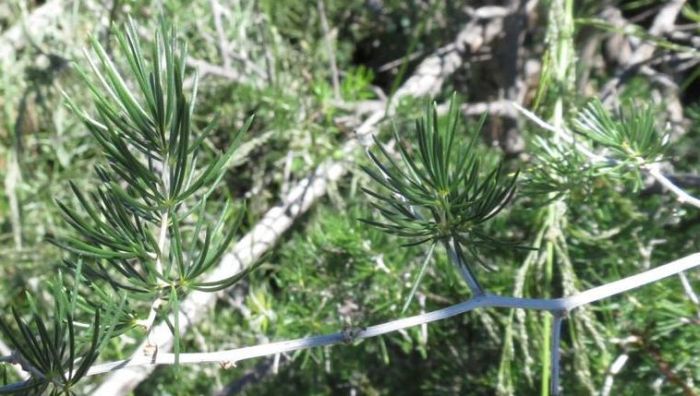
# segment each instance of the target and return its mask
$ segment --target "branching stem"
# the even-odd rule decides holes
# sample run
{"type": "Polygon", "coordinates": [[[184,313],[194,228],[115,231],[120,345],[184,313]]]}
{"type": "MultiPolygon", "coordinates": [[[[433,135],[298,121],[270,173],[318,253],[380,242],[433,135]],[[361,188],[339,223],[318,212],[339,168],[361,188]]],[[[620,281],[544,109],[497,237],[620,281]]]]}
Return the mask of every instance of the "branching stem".
{"type": "Polygon", "coordinates": [[[159,230],[158,241],[158,245],[159,251],[157,255],[155,266],[158,273],[164,276],[163,258],[165,254],[164,250],[167,244],[168,238],[168,232],[169,212],[167,208],[161,212],[161,222],[159,230]]]}
{"type": "Polygon", "coordinates": [[[700,199],[694,197],[676,185],[662,173],[657,163],[642,166],[642,170],[646,171],[649,175],[675,195],[680,203],[686,203],[696,207],[696,208],[700,208],[700,199]]]}
{"type": "MultiPolygon", "coordinates": [[[[167,205],[162,210],[160,214],[161,221],[158,233],[158,250],[156,258],[155,267],[158,274],[165,279],[166,276],[164,266],[164,258],[167,254],[166,250],[169,242],[168,230],[170,209],[167,205]]],[[[152,344],[152,340],[150,340],[150,334],[157,317],[158,310],[164,301],[159,295],[153,302],[149,310],[148,316],[146,320],[139,323],[144,326],[148,340],[148,344],[152,344]]],[[[164,197],[168,197],[170,184],[169,176],[168,155],[163,155],[161,179],[162,183],[162,193],[164,197]]],[[[158,279],[157,283],[160,285],[164,284],[162,279],[158,279]]]]}
{"type": "MultiPolygon", "coordinates": [[[[157,297],[154,301],[150,307],[148,316],[146,320],[139,321],[139,325],[144,327],[148,338],[150,334],[154,324],[157,316],[158,310],[164,301],[161,297],[157,297]]],[[[149,337],[149,342],[151,341],[149,337]]]]}
{"type": "MultiPolygon", "coordinates": [[[[552,299],[521,298],[488,294],[479,295],[460,303],[431,312],[372,326],[353,332],[355,340],[371,338],[408,328],[446,319],[479,308],[489,307],[549,311],[555,315],[552,341],[557,347],[552,349],[552,389],[558,388],[557,379],[559,374],[558,361],[559,356],[558,347],[562,321],[567,313],[578,307],[614,296],[700,266],[700,253],[695,253],[690,255],[644,272],[627,277],[611,283],[596,287],[572,296],[552,299]]],[[[243,360],[316,347],[347,343],[347,330],[335,333],[215,352],[195,353],[179,353],[179,364],[222,363],[233,363],[243,360]]],[[[138,366],[169,365],[175,364],[176,355],[172,353],[160,353],[153,357],[135,356],[131,359],[112,362],[93,366],[86,375],[91,376],[138,366]]],[[[1,392],[17,386],[15,383],[0,388],[1,392]]]]}
{"type": "Polygon", "coordinates": [[[480,285],[476,278],[472,273],[467,263],[464,262],[457,250],[459,247],[455,244],[459,243],[453,238],[451,238],[443,243],[447,251],[449,257],[452,262],[458,269],[460,274],[472,292],[476,296],[481,296],[485,294],[484,290],[480,285]]]}

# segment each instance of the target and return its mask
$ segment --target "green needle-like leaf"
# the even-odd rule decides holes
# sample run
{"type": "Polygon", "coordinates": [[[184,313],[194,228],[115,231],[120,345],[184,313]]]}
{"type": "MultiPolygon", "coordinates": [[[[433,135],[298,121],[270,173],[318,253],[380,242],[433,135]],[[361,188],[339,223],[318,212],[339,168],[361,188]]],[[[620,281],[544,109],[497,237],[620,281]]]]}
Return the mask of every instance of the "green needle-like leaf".
{"type": "MultiPolygon", "coordinates": [[[[388,148],[376,141],[380,156],[368,151],[369,157],[376,169],[361,167],[382,189],[378,190],[363,188],[364,192],[375,200],[372,204],[385,221],[362,220],[386,232],[410,239],[408,246],[431,242],[433,247],[438,241],[444,243],[451,239],[466,246],[470,256],[476,256],[478,252],[473,247],[482,243],[479,227],[501,211],[513,196],[518,172],[511,175],[506,175],[501,164],[482,175],[480,161],[474,152],[479,130],[471,131],[472,136],[463,144],[457,136],[459,120],[458,106],[452,99],[445,126],[440,122],[435,105],[428,107],[422,119],[416,121],[417,150],[410,150],[394,130],[398,148],[398,162],[388,148]],[[468,235],[469,238],[455,238],[454,235],[468,235]]],[[[418,283],[414,283],[410,297],[414,294],[418,283]]],[[[481,117],[479,125],[483,125],[485,118],[481,117]]]]}

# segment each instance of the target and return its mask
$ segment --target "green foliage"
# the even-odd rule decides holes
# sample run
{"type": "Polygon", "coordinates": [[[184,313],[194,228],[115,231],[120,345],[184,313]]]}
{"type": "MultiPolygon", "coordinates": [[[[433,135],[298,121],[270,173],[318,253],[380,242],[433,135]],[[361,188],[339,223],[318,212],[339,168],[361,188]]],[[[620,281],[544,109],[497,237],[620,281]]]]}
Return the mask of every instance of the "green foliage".
{"type": "Polygon", "coordinates": [[[3,389],[0,393],[5,394],[16,393],[41,395],[48,390],[50,395],[74,395],[72,388],[87,372],[99,355],[98,347],[101,336],[99,331],[100,321],[100,315],[97,311],[92,329],[93,336],[85,351],[77,350],[75,342],[75,330],[72,318],[68,315],[65,326],[61,318],[55,317],[52,329],[48,329],[42,318],[35,314],[32,319],[32,327],[23,320],[14,308],[12,312],[15,319],[17,330],[11,329],[4,321],[0,321],[0,329],[10,342],[20,358],[19,363],[31,373],[31,379],[9,389],[3,389]],[[15,334],[20,333],[19,339],[15,334]]]}
{"type": "Polygon", "coordinates": [[[627,104],[619,109],[618,114],[614,116],[604,109],[600,102],[593,100],[579,114],[574,123],[575,129],[589,138],[614,152],[618,161],[632,161],[634,165],[648,164],[660,160],[666,149],[669,140],[667,135],[659,133],[659,129],[656,123],[656,117],[650,106],[646,106],[632,103],[627,104]]]}
{"type": "MultiPolygon", "coordinates": [[[[525,83],[524,104],[557,128],[577,132],[573,145],[508,116],[492,115],[482,127],[460,127],[456,103],[448,116],[436,116],[432,106],[420,120],[425,98],[404,97],[392,110],[396,142],[377,146],[369,159],[352,157],[340,149],[366,117],[364,101],[392,93],[433,50],[443,55],[467,21],[480,17],[479,26],[488,26],[490,18],[473,12],[486,1],[465,6],[432,0],[324,1],[331,31],[321,29],[316,0],[211,2],[174,0],[141,2],[113,1],[113,9],[79,5],[60,17],[60,27],[27,29],[31,43],[0,62],[0,302],[0,340],[56,381],[33,375],[34,392],[85,394],[100,377],[76,376],[83,361],[128,359],[135,341],[143,340],[146,313],[160,300],[156,319],[164,319],[192,290],[220,290],[216,306],[203,314],[207,319],[176,338],[176,350],[211,351],[361,327],[454,304],[469,292],[454,265],[481,260],[500,269],[488,274],[488,293],[554,298],[615,280],[700,249],[697,213],[641,178],[645,167],[660,162],[690,193],[697,193],[699,112],[691,104],[698,70],[693,70],[692,26],[659,37],[646,32],[662,2],[605,3],[605,9],[619,7],[628,23],[621,26],[609,22],[599,1],[551,0],[532,10],[527,23],[509,14],[503,28],[524,27],[518,51],[499,38],[471,54],[469,64],[456,70],[433,99],[441,104],[453,89],[473,103],[511,97],[510,76],[525,83]],[[241,232],[249,229],[295,183],[327,159],[364,163],[373,176],[359,171],[329,186],[329,195],[294,224],[250,277],[206,284],[203,277],[241,232]],[[657,75],[627,73],[613,41],[630,39],[656,46],[655,58],[642,66],[657,75]],[[669,95],[663,78],[672,69],[686,121],[673,124],[675,144],[666,145],[663,115],[669,95]],[[503,160],[490,146],[506,132],[526,139],[526,151],[503,160]],[[86,66],[54,67],[54,59],[77,59],[87,31],[95,34],[86,66]],[[617,95],[604,100],[624,104],[612,112],[595,101],[576,109],[594,96],[615,77],[617,95]],[[342,98],[333,95],[326,45],[336,51],[342,98]],[[509,74],[510,56],[516,53],[519,66],[543,65],[538,77],[509,74]],[[611,161],[595,164],[577,150],[582,144],[611,161]],[[514,169],[523,169],[514,205],[503,206],[513,193],[514,169]],[[193,64],[220,67],[203,70],[201,81],[188,77],[193,64]],[[179,27],[177,36],[155,16],[162,12],[179,27]],[[510,240],[524,241],[538,250],[511,250],[510,240]],[[136,19],[122,34],[117,28],[129,13],[136,19]],[[357,194],[357,186],[368,186],[376,196],[357,194]],[[355,219],[364,218],[381,227],[365,227],[355,219]],[[66,100],[79,117],[68,115],[66,100]],[[55,276],[68,267],[72,276],[55,276]],[[637,189],[623,188],[630,179],[637,189]]],[[[226,371],[215,365],[162,366],[135,390],[135,395],[208,394],[239,383],[244,394],[547,394],[550,316],[531,313],[481,310],[463,316],[355,344],[282,355],[276,371],[271,358],[245,361],[226,371]]],[[[613,393],[687,395],[684,384],[697,394],[700,362],[689,346],[698,345],[697,306],[687,298],[679,281],[674,278],[573,313],[565,322],[562,349],[562,380],[566,394],[598,394],[614,360],[624,353],[630,360],[614,378],[613,393]]],[[[0,4],[0,29],[7,29],[44,3],[12,1],[0,4]]],[[[20,379],[2,356],[0,379],[4,385],[20,379]]],[[[682,15],[692,21],[698,20],[698,3],[686,3],[682,15]]],[[[697,271],[686,274],[697,290],[697,271]]]]}
{"type": "Polygon", "coordinates": [[[473,147],[480,128],[473,132],[470,142],[465,145],[455,140],[458,121],[457,104],[452,101],[446,127],[439,126],[436,106],[428,108],[423,119],[416,121],[416,132],[418,143],[418,153],[414,155],[404,146],[397,132],[394,133],[403,166],[395,162],[387,147],[377,142],[383,160],[369,151],[369,155],[378,171],[364,167],[365,172],[385,190],[381,193],[368,189],[363,190],[377,200],[375,206],[387,222],[383,223],[368,220],[364,221],[386,231],[410,239],[409,245],[442,241],[453,238],[468,247],[468,251],[476,258],[476,246],[485,243],[493,243],[492,239],[480,232],[479,226],[502,210],[513,195],[517,174],[507,177],[499,165],[484,176],[480,172],[480,164],[473,152],[473,147]]]}
{"type": "MultiPolygon", "coordinates": [[[[13,325],[0,318],[0,331],[10,342],[15,352],[11,359],[32,376],[28,379],[13,386],[4,387],[0,390],[0,394],[42,395],[47,392],[51,395],[77,395],[76,385],[87,373],[100,354],[106,343],[111,337],[114,326],[109,324],[105,326],[101,321],[101,312],[99,308],[94,311],[92,325],[84,326],[74,322],[75,301],[78,297],[76,290],[70,291],[61,290],[61,286],[55,286],[53,292],[55,306],[51,325],[48,325],[35,308],[29,322],[22,318],[22,314],[13,307],[12,311],[13,325]],[[80,327],[88,327],[80,332],[80,327]]],[[[117,312],[121,310],[120,306],[112,304],[113,310],[117,312]]],[[[113,312],[108,315],[107,323],[114,322],[111,317],[113,312]]]]}
{"type": "Polygon", "coordinates": [[[432,244],[405,304],[404,311],[410,302],[429,262],[435,244],[442,243],[454,258],[455,265],[462,273],[474,293],[483,293],[468,263],[472,260],[487,266],[479,256],[478,248],[503,243],[486,235],[482,230],[482,225],[501,211],[513,195],[518,172],[509,177],[504,174],[500,164],[485,175],[480,174],[480,163],[474,152],[474,145],[484,121],[484,117],[466,145],[455,139],[458,123],[458,106],[453,97],[445,125],[440,125],[435,104],[427,108],[424,117],[416,121],[417,153],[413,154],[404,144],[395,129],[394,136],[401,158],[402,167],[394,160],[387,148],[375,139],[383,160],[369,150],[368,154],[377,171],[363,165],[362,169],[383,189],[379,192],[363,187],[363,191],[376,200],[372,204],[386,221],[381,223],[370,219],[362,220],[386,232],[410,239],[404,246],[419,245],[428,242],[432,244]]]}
{"type": "Polygon", "coordinates": [[[204,209],[207,197],[220,181],[237,147],[238,137],[249,127],[252,119],[237,134],[229,149],[220,157],[201,170],[196,167],[207,133],[196,136],[190,128],[197,86],[196,79],[189,102],[183,90],[186,47],[163,25],[156,35],[149,65],[137,39],[134,25],[130,21],[125,34],[117,35],[120,46],[139,89],[140,98],[134,95],[99,43],[92,40],[97,59],[88,58],[98,84],[81,71],[85,83],[92,94],[100,119],[93,119],[73,103],[72,108],[80,117],[106,154],[109,168],[97,167],[96,171],[104,186],[87,198],[72,184],[71,188],[80,203],[81,212],[90,215],[86,218],[63,203],[58,203],[66,220],[79,233],[77,237],[65,236],[56,240],[56,244],[83,257],[91,258],[86,267],[86,274],[93,280],[106,281],[115,288],[167,298],[172,288],[177,293],[186,290],[216,291],[231,285],[243,277],[246,272],[216,282],[204,282],[198,279],[220,259],[233,239],[242,217],[238,216],[231,226],[222,221],[228,217],[228,210],[224,210],[217,225],[213,228],[204,224],[204,209]],[[197,213],[197,220],[190,234],[182,228],[187,218],[197,213]],[[184,209],[188,199],[203,188],[207,189],[188,209],[184,209]],[[163,251],[167,234],[173,237],[168,251],[163,251]],[[198,241],[200,231],[204,233],[204,242],[198,241]],[[190,241],[183,239],[183,235],[192,237],[190,241]],[[119,281],[114,271],[124,278],[119,281]],[[224,236],[212,240],[214,234],[224,236]],[[159,226],[158,234],[152,231],[159,226]]]}
{"type": "Polygon", "coordinates": [[[525,193],[532,194],[544,199],[543,205],[560,198],[569,193],[579,190],[584,193],[590,190],[591,183],[590,179],[596,174],[597,166],[590,164],[582,154],[572,145],[563,146],[551,144],[548,139],[540,136],[534,136],[532,142],[538,153],[537,157],[531,169],[526,174],[527,181],[524,185],[525,193]]]}
{"type": "MultiPolygon", "coordinates": [[[[197,165],[210,129],[196,135],[191,127],[197,83],[194,79],[191,100],[184,93],[186,47],[163,22],[155,37],[149,62],[142,50],[133,22],[129,21],[124,33],[116,36],[138,90],[134,90],[111,60],[100,43],[92,39],[95,56],[87,55],[94,77],[77,68],[94,101],[99,117],[93,118],[76,103],[69,99],[69,105],[92,134],[106,156],[107,166],[95,166],[101,184],[94,193],[85,194],[73,183],[69,184],[79,204],[77,210],[62,202],[57,203],[64,218],[75,232],[52,238],[53,243],[78,257],[64,261],[64,266],[74,273],[78,282],[82,273],[86,276],[93,293],[105,284],[138,300],[154,302],[154,309],[164,300],[176,313],[181,295],[192,290],[214,292],[230,286],[249,274],[253,266],[227,278],[212,281],[203,279],[207,271],[217,264],[234,238],[243,217],[242,209],[231,223],[231,209],[227,203],[213,228],[208,224],[205,207],[208,198],[222,179],[243,132],[249,128],[252,118],[237,134],[229,149],[205,168],[197,165]]],[[[56,312],[53,338],[48,338],[43,321],[37,316],[33,317],[40,338],[23,322],[15,311],[14,318],[24,339],[23,344],[14,338],[9,327],[3,324],[3,330],[17,348],[21,359],[26,359],[40,371],[32,377],[54,371],[45,384],[56,383],[52,376],[59,372],[65,378],[58,384],[65,393],[83,376],[98,354],[96,342],[104,337],[99,332],[99,306],[111,297],[100,289],[91,300],[81,298],[81,308],[95,315],[93,344],[81,361],[80,369],[73,374],[74,355],[72,311],[67,314],[66,325],[56,312]],[[69,342],[57,337],[71,333],[69,342]]],[[[132,315],[121,309],[115,318],[120,333],[137,324],[132,315]]],[[[179,350],[177,328],[175,322],[176,342],[175,351],[179,350]]],[[[75,311],[77,296],[70,305],[75,311]]]]}

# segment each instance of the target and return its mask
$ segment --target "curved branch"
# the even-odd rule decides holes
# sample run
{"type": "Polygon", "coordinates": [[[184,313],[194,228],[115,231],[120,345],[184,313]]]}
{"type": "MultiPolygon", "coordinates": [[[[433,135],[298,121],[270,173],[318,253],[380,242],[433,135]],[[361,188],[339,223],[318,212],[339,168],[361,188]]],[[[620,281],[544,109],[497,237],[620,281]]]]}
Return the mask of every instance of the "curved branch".
{"type": "Polygon", "coordinates": [[[696,207],[700,209],[700,199],[692,196],[672,182],[667,176],[662,173],[657,164],[652,164],[643,168],[649,175],[674,194],[676,195],[677,199],[681,204],[686,203],[696,207]]]}

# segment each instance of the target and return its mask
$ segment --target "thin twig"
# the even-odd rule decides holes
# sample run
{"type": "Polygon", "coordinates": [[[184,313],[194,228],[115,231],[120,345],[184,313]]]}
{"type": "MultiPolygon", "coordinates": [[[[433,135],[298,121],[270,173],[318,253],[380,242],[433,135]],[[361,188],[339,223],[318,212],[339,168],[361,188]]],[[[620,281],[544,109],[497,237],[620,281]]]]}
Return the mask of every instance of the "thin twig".
{"type": "Polygon", "coordinates": [[[444,244],[451,262],[456,266],[460,274],[467,284],[469,288],[475,296],[484,295],[484,291],[466,263],[462,259],[457,250],[458,248],[456,245],[457,243],[454,238],[450,238],[450,240],[445,242],[444,244]]]}
{"type": "Polygon", "coordinates": [[[629,359],[629,356],[627,352],[621,354],[615,359],[611,365],[605,378],[603,387],[600,393],[600,396],[609,396],[611,392],[614,381],[614,376],[618,374],[622,369],[629,359]]]}
{"type": "Polygon", "coordinates": [[[25,371],[22,368],[16,361],[15,356],[10,348],[0,339],[0,363],[10,364],[23,381],[30,378],[30,375],[25,371]]]}
{"type": "MultiPolygon", "coordinates": [[[[5,356],[0,356],[0,363],[8,363],[14,366],[19,368],[21,377],[24,381],[32,377],[42,379],[46,379],[45,375],[39,370],[30,363],[18,353],[15,352],[5,356]]],[[[0,387],[0,393],[2,393],[4,387],[0,387]]]]}
{"type": "MultiPolygon", "coordinates": [[[[562,128],[558,128],[550,124],[539,117],[532,112],[526,109],[514,101],[510,103],[520,112],[536,124],[544,129],[554,133],[560,138],[566,142],[575,146],[576,149],[591,160],[595,162],[605,162],[609,163],[611,159],[604,157],[593,152],[574,139],[572,135],[562,128]]],[[[614,164],[618,163],[613,159],[614,164]]]]}
{"type": "Polygon", "coordinates": [[[691,284],[686,275],[683,271],[679,275],[681,279],[684,289],[689,298],[694,304],[699,305],[700,305],[700,300],[697,295],[693,289],[691,284]]]}
{"type": "MultiPolygon", "coordinates": [[[[169,208],[165,208],[160,212],[161,220],[158,232],[157,247],[155,267],[158,274],[165,278],[166,276],[164,268],[164,260],[167,255],[169,240],[168,226],[170,221],[169,214],[169,208]]],[[[146,331],[149,347],[151,343],[150,333],[156,319],[158,311],[163,302],[162,298],[158,296],[151,305],[148,316],[144,324],[146,331]]],[[[170,182],[170,169],[168,163],[168,157],[167,153],[163,157],[161,174],[162,192],[163,196],[169,196],[170,182]]],[[[159,284],[163,281],[159,279],[159,284]]]]}
{"type": "Polygon", "coordinates": [[[685,272],[679,273],[679,277],[685,293],[689,300],[697,306],[697,316],[700,320],[700,299],[695,291],[692,286],[685,272]]]}
{"type": "MultiPolygon", "coordinates": [[[[155,266],[157,272],[164,276],[163,258],[166,254],[166,251],[165,251],[168,239],[168,233],[169,215],[168,209],[163,209],[161,213],[161,222],[159,230],[158,239],[158,249],[155,266]]],[[[164,172],[168,170],[165,168],[164,172]]],[[[167,194],[167,190],[165,193],[167,194]]]]}
{"type": "Polygon", "coordinates": [[[650,164],[642,167],[647,173],[662,185],[672,192],[680,203],[687,203],[700,209],[700,199],[694,197],[686,192],[675,184],[660,171],[658,164],[654,164],[650,164]]]}
{"type": "Polygon", "coordinates": [[[218,36],[219,46],[223,63],[223,67],[226,69],[231,69],[231,63],[229,47],[229,42],[224,31],[222,22],[221,17],[221,6],[217,0],[210,0],[210,3],[214,20],[215,28],[218,36]]]}
{"type": "Polygon", "coordinates": [[[149,309],[149,313],[146,319],[138,322],[138,324],[144,328],[146,332],[146,334],[148,341],[147,345],[151,345],[150,332],[155,323],[157,317],[158,311],[164,302],[164,301],[161,297],[157,297],[151,305],[149,309]]]}

